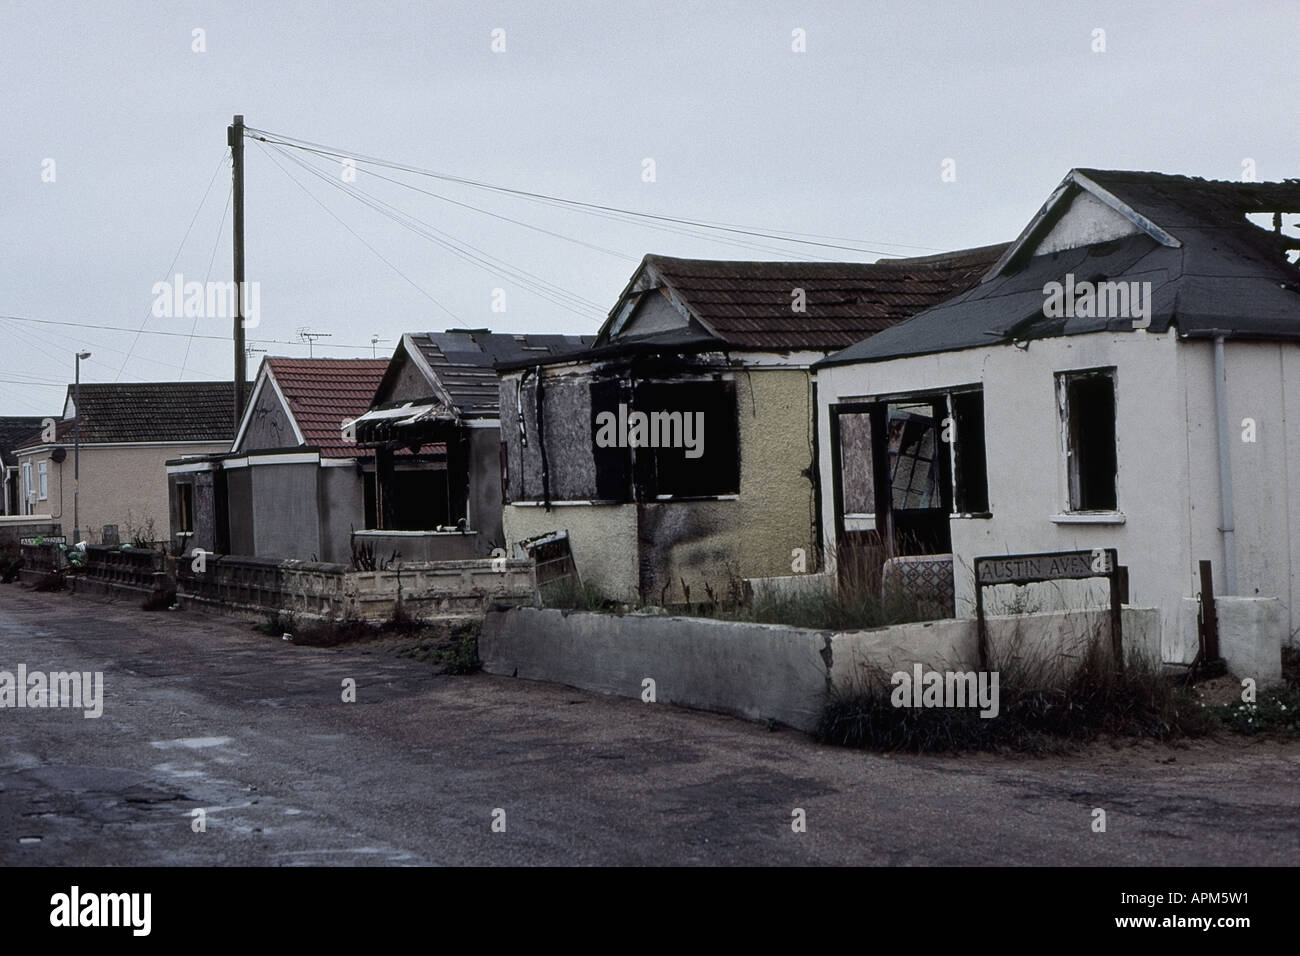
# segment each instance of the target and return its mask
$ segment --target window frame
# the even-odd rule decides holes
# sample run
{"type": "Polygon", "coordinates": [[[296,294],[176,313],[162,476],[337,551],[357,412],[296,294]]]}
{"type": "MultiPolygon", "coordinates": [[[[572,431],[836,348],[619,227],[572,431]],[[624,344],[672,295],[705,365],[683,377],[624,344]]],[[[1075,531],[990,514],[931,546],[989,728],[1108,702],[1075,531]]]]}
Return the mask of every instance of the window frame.
{"type": "Polygon", "coordinates": [[[1054,374],[1055,397],[1059,428],[1059,470],[1061,485],[1061,516],[1095,516],[1099,517],[1122,516],[1119,474],[1118,386],[1116,365],[1060,370],[1054,374]],[[1080,465],[1085,450],[1080,436],[1078,419],[1071,398],[1076,384],[1091,379],[1104,379],[1109,382],[1111,397],[1110,419],[1111,453],[1113,464],[1112,487],[1109,506],[1083,507],[1094,492],[1085,493],[1084,482],[1090,470],[1086,464],[1080,465]]]}

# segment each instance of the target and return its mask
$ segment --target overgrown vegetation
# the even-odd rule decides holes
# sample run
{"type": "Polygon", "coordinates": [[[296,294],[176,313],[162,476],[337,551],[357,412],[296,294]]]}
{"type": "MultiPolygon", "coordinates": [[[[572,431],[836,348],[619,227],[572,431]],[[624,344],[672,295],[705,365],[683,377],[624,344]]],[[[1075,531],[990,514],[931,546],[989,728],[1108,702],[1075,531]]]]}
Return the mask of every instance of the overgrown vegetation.
{"type": "Polygon", "coordinates": [[[614,608],[617,603],[605,598],[598,588],[589,583],[580,584],[575,577],[563,577],[539,586],[544,607],[566,610],[596,611],[614,608]]]}
{"type": "Polygon", "coordinates": [[[978,707],[895,707],[890,673],[864,667],[855,686],[836,690],[824,710],[815,736],[822,742],[879,750],[920,752],[1009,751],[1037,754],[1060,752],[1101,737],[1129,737],[1165,741],[1204,736],[1218,725],[1186,688],[1165,677],[1158,665],[1133,656],[1122,672],[1113,664],[1107,635],[1094,634],[1085,642],[1080,659],[1019,653],[1020,647],[1009,647],[989,668],[999,674],[999,709],[996,717],[982,718],[978,707]]]}
{"type": "Polygon", "coordinates": [[[1282,686],[1256,690],[1254,702],[1239,700],[1205,708],[1210,715],[1232,732],[1254,736],[1275,736],[1287,738],[1300,738],[1300,647],[1283,647],[1282,652],[1282,686]]]}

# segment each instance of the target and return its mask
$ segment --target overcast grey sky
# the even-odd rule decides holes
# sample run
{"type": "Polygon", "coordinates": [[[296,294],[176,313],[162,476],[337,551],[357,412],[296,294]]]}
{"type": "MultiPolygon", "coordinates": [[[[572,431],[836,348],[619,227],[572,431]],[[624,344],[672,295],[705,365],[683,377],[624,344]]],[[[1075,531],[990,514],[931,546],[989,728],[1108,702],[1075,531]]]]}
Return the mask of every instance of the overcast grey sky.
{"type": "Polygon", "coordinates": [[[667,231],[384,168],[373,170],[445,198],[384,182],[359,165],[355,187],[423,223],[412,232],[345,193],[341,162],[291,150],[330,180],[317,179],[283,155],[250,141],[246,151],[247,278],[260,283],[260,325],[247,334],[270,354],[307,355],[298,328],[327,333],[315,353],[334,357],[390,353],[401,331],[486,326],[500,331],[593,332],[645,252],[697,257],[878,259],[1011,240],[1072,166],[1131,168],[1238,180],[1249,158],[1260,180],[1300,176],[1300,123],[1296,123],[1300,2],[1063,3],[659,2],[75,3],[0,3],[0,68],[6,132],[0,145],[0,414],[55,414],[79,347],[94,352],[82,368],[85,381],[201,380],[231,375],[230,342],[229,319],[152,316],[154,284],[181,272],[187,280],[230,280],[229,164],[220,167],[232,114],[243,113],[249,126],[475,181],[664,216],[738,224],[767,232],[844,237],[862,253],[756,239],[766,250],[667,231]],[[550,299],[525,287],[523,273],[545,280],[550,299]],[[425,237],[433,227],[463,255],[425,237]],[[119,333],[31,320],[132,329],[119,333]],[[452,202],[530,223],[530,229],[452,202]],[[493,30],[504,30],[504,51],[493,51],[493,30]],[[495,289],[504,290],[504,312],[493,311],[495,289]],[[806,52],[795,52],[795,30],[804,30],[806,52]]]}

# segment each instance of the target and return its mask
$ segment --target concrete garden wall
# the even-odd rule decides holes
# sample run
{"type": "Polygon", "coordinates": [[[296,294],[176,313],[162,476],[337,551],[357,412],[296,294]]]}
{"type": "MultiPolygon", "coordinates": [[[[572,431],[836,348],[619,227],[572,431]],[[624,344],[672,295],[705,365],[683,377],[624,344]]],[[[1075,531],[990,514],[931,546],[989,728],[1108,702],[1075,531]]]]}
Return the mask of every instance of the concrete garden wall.
{"type": "MultiPolygon", "coordinates": [[[[772,719],[801,730],[813,730],[832,687],[849,688],[865,666],[878,666],[890,672],[918,664],[937,670],[973,670],[977,665],[977,628],[974,619],[950,619],[853,632],[838,632],[749,623],[640,614],[618,615],[523,607],[488,612],[479,642],[479,655],[488,673],[554,682],[626,697],[642,698],[646,678],[654,681],[655,701],[738,715],[753,720],[772,719]]],[[[1054,646],[1071,656],[1094,628],[1107,635],[1107,611],[1091,610],[991,618],[987,621],[994,654],[1054,646]]],[[[1124,608],[1125,650],[1159,658],[1159,613],[1154,609],[1124,608]]]]}

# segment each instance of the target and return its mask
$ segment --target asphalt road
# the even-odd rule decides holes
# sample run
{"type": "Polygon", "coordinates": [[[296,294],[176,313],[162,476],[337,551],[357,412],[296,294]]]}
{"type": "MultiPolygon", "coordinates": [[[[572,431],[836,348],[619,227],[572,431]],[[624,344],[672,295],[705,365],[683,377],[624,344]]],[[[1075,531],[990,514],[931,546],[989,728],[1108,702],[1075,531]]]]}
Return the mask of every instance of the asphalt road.
{"type": "Polygon", "coordinates": [[[256,633],[245,622],[188,612],[142,612],[132,601],[41,593],[0,585],[0,670],[104,672],[103,716],[93,720],[67,709],[0,709],[0,865],[918,864],[1156,865],[1300,864],[1300,745],[1225,740],[1186,748],[1098,746],[1066,759],[882,756],[818,746],[805,736],[724,717],[506,678],[434,676],[432,665],[395,656],[392,644],[357,645],[344,650],[301,647],[256,633]],[[1106,810],[1106,832],[1093,832],[1094,807],[1106,810]],[[343,702],[343,681],[356,680],[356,702],[343,702]],[[794,810],[804,810],[806,832],[793,830],[794,810]],[[207,830],[195,833],[195,809],[203,810],[207,830]]]}

